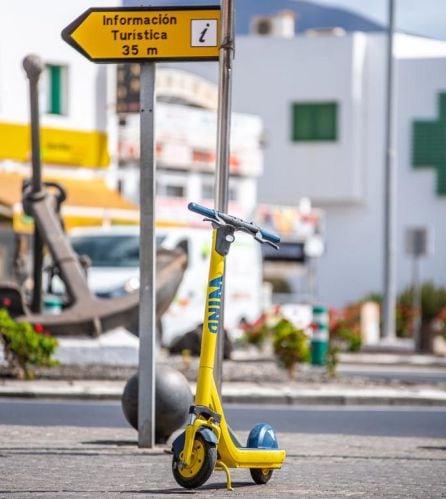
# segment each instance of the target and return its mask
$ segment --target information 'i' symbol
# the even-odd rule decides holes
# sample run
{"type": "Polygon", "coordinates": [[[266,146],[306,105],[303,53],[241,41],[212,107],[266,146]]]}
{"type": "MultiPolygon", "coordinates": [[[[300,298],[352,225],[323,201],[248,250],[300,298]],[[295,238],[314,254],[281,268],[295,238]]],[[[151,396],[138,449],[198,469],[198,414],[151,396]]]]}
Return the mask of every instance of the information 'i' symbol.
{"type": "Polygon", "coordinates": [[[209,22],[208,24],[207,22],[206,27],[201,33],[199,38],[199,42],[203,43],[207,40],[205,40],[205,35],[208,30],[208,29],[210,26],[209,22]]]}

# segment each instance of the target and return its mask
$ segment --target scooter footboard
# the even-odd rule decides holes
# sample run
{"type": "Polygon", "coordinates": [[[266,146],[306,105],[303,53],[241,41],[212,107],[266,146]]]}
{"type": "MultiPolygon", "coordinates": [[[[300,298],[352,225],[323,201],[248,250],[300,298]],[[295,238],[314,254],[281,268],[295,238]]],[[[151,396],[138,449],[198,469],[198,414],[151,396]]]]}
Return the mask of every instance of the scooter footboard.
{"type": "Polygon", "coordinates": [[[235,449],[231,449],[231,455],[229,460],[227,455],[220,449],[223,461],[231,468],[256,468],[279,469],[284,461],[287,453],[283,450],[275,449],[262,449],[240,448],[235,449]]]}
{"type": "Polygon", "coordinates": [[[219,442],[219,452],[222,460],[229,468],[261,468],[276,469],[280,468],[286,456],[286,451],[274,448],[257,448],[245,447],[235,444],[231,436],[231,432],[228,426],[222,421],[221,430],[222,428],[222,435],[219,442]]]}

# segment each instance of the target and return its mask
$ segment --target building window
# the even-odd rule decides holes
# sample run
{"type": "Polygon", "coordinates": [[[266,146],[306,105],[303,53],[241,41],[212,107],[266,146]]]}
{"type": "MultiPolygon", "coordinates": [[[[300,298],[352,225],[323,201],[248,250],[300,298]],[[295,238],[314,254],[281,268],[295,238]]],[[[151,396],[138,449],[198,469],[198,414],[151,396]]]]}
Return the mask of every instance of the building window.
{"type": "Polygon", "coordinates": [[[292,109],[292,139],[294,142],[317,141],[336,141],[338,137],[337,126],[338,105],[334,102],[312,103],[294,103],[292,109]]]}
{"type": "Polygon", "coordinates": [[[185,197],[185,190],[184,186],[174,185],[170,185],[168,184],[164,186],[164,195],[167,197],[173,197],[180,198],[185,197]]]}
{"type": "MultiPolygon", "coordinates": [[[[215,193],[215,186],[213,181],[204,178],[202,182],[202,200],[210,200],[214,199],[215,193]]],[[[232,179],[229,179],[228,194],[228,201],[237,201],[237,190],[232,179]]]]}
{"type": "Polygon", "coordinates": [[[171,184],[163,182],[157,182],[157,195],[162,197],[177,198],[181,198],[186,197],[186,190],[184,186],[175,184],[171,184]]]}
{"type": "Polygon", "coordinates": [[[65,66],[48,64],[45,69],[43,87],[43,111],[48,114],[61,115],[67,114],[67,107],[66,103],[67,99],[67,69],[65,66]]]}

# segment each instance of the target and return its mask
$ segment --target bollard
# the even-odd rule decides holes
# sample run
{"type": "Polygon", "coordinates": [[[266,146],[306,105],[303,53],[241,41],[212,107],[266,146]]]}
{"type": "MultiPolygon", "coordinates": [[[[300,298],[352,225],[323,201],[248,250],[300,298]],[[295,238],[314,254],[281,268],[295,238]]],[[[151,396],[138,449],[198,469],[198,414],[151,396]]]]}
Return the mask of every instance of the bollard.
{"type": "Polygon", "coordinates": [[[44,311],[45,314],[53,315],[57,315],[61,313],[62,309],[62,302],[60,298],[56,296],[52,295],[48,295],[46,296],[45,296],[43,301],[44,311]]]}
{"type": "Polygon", "coordinates": [[[329,341],[328,318],[328,312],[326,307],[318,305],[313,307],[312,337],[311,340],[311,364],[321,366],[326,364],[326,360],[328,349],[329,341]]]}

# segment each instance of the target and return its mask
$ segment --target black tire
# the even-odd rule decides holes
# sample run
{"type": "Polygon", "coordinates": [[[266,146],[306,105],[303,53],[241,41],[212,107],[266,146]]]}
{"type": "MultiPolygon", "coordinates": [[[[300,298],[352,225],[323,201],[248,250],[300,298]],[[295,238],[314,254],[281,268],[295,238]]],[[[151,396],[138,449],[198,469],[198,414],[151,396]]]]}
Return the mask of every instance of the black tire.
{"type": "Polygon", "coordinates": [[[260,485],[262,484],[266,484],[271,478],[274,470],[270,469],[250,468],[250,470],[251,476],[255,483],[260,485]]]}
{"type": "Polygon", "coordinates": [[[191,489],[197,488],[204,484],[209,478],[214,470],[217,458],[217,451],[215,445],[208,442],[198,433],[195,438],[191,466],[187,468],[180,469],[179,466],[180,458],[173,456],[172,467],[173,475],[177,483],[184,488],[191,489]]]}

